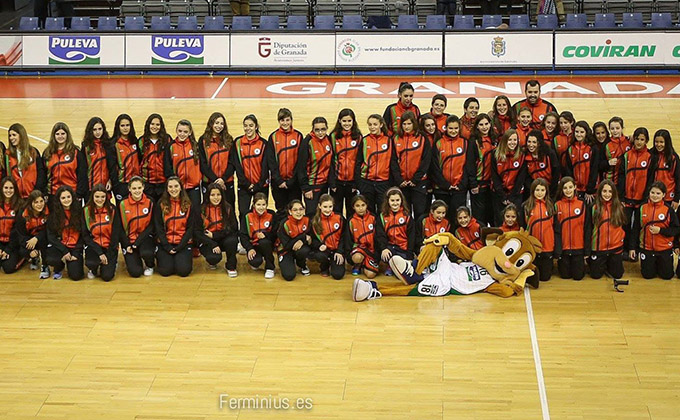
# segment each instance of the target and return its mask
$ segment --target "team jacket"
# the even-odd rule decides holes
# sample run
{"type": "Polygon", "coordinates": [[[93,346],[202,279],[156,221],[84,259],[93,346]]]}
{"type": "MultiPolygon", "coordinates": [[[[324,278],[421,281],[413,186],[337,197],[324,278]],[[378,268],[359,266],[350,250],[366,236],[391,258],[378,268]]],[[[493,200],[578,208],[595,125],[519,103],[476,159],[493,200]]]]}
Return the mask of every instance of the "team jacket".
{"type": "Polygon", "coordinates": [[[465,227],[460,226],[454,230],[455,237],[459,239],[463,244],[474,250],[482,249],[483,245],[481,235],[481,228],[479,224],[475,218],[471,217],[469,224],[465,227]]]}
{"type": "Polygon", "coordinates": [[[585,192],[589,194],[595,193],[600,159],[596,149],[584,142],[574,142],[568,149],[566,153],[566,163],[567,173],[574,178],[578,192],[585,192]]]}
{"type": "Polygon", "coordinates": [[[297,175],[296,171],[300,145],[302,144],[303,136],[301,132],[292,128],[288,132],[280,128],[273,132],[269,137],[267,143],[268,155],[267,157],[273,185],[277,186],[284,182],[290,187],[295,183],[297,175]]]}
{"type": "Polygon", "coordinates": [[[355,212],[349,221],[348,228],[349,233],[352,244],[352,251],[358,250],[364,254],[373,258],[377,258],[375,242],[377,224],[374,215],[367,211],[364,216],[360,216],[355,212]]]}
{"type": "Polygon", "coordinates": [[[549,112],[553,112],[557,113],[557,110],[555,106],[549,102],[544,100],[540,96],[535,104],[531,105],[527,99],[516,102],[513,106],[518,116],[520,109],[524,107],[528,108],[531,112],[532,116],[532,120],[531,127],[535,129],[540,129],[544,116],[549,112]]]}
{"type": "Polygon", "coordinates": [[[393,245],[404,251],[413,251],[415,242],[414,226],[413,221],[407,212],[402,208],[396,212],[389,211],[389,215],[386,216],[382,214],[379,217],[381,229],[377,231],[378,236],[376,239],[380,250],[386,249],[388,245],[393,245]]]}
{"type": "Polygon", "coordinates": [[[538,239],[542,245],[542,253],[556,253],[558,256],[562,251],[556,246],[555,235],[555,231],[554,227],[557,222],[555,215],[549,215],[549,210],[545,200],[536,200],[534,208],[525,215],[525,221],[528,233],[538,239]]]}
{"type": "Polygon", "coordinates": [[[554,150],[549,149],[547,154],[543,156],[540,160],[537,155],[529,154],[525,154],[526,178],[526,183],[525,185],[526,191],[529,191],[531,183],[536,179],[541,178],[545,179],[550,185],[550,193],[555,191],[560,178],[560,170],[559,163],[554,150]]]}
{"type": "Polygon", "coordinates": [[[320,139],[314,133],[310,133],[303,141],[299,149],[298,166],[298,177],[300,186],[303,191],[308,191],[320,186],[328,184],[333,189],[335,181],[332,162],[333,156],[330,139],[326,136],[320,139]]]}
{"type": "Polygon", "coordinates": [[[482,138],[482,144],[481,148],[475,140],[470,140],[470,147],[468,147],[468,154],[466,164],[469,165],[468,173],[471,174],[470,178],[470,188],[482,187],[486,187],[490,186],[491,182],[492,163],[491,156],[495,150],[495,146],[490,137],[486,136],[482,138]]]}
{"type": "Polygon", "coordinates": [[[618,184],[619,169],[622,164],[622,156],[632,148],[630,140],[627,136],[622,137],[613,138],[607,143],[603,147],[604,154],[603,158],[607,161],[607,169],[605,173],[605,178],[611,180],[616,184],[618,184]],[[613,167],[609,165],[608,161],[613,158],[617,158],[617,164],[613,167]]]}
{"type": "Polygon", "coordinates": [[[201,139],[199,142],[199,161],[201,172],[203,175],[203,180],[206,186],[214,182],[219,178],[223,179],[226,185],[233,185],[233,178],[234,170],[230,156],[231,148],[227,148],[219,145],[214,138],[207,147],[205,140],[201,139]]]}
{"type": "Polygon", "coordinates": [[[131,139],[124,139],[121,137],[116,140],[113,146],[115,150],[118,166],[117,170],[118,178],[118,182],[127,184],[132,177],[141,175],[140,160],[140,150],[136,141],[131,139]]]}
{"type": "Polygon", "coordinates": [[[459,136],[463,137],[467,139],[470,139],[473,131],[475,118],[469,118],[465,115],[463,115],[460,120],[460,127],[459,136]]]}
{"type": "Polygon", "coordinates": [[[253,184],[253,192],[258,192],[264,190],[269,184],[269,176],[266,155],[266,141],[257,135],[252,139],[247,139],[244,135],[235,139],[232,151],[230,155],[238,178],[238,184],[240,189],[247,189],[253,184]]]}
{"type": "Polygon", "coordinates": [[[662,153],[658,153],[655,149],[651,152],[652,156],[650,166],[649,182],[650,184],[655,181],[661,181],[667,186],[667,192],[664,201],[672,201],[677,202],[680,198],[680,167],[678,155],[673,153],[671,161],[667,162],[662,153]]]}
{"type": "Polygon", "coordinates": [[[186,211],[182,211],[180,201],[171,199],[168,213],[164,215],[160,205],[156,206],[154,217],[154,223],[157,240],[159,244],[167,253],[173,249],[180,251],[187,247],[192,237],[193,231],[195,226],[192,205],[186,211]]]}
{"type": "Polygon", "coordinates": [[[620,196],[625,205],[633,205],[638,204],[643,200],[646,189],[651,159],[651,152],[644,146],[641,150],[632,149],[625,153],[620,159],[617,188],[620,196]]]}
{"type": "Polygon", "coordinates": [[[334,212],[327,216],[320,214],[321,226],[321,230],[319,231],[312,227],[313,234],[312,237],[312,248],[317,249],[323,244],[330,250],[344,255],[347,248],[347,242],[348,238],[345,220],[342,216],[334,212]]]}
{"type": "Polygon", "coordinates": [[[447,113],[443,113],[439,116],[435,116],[431,109],[430,111],[430,115],[432,115],[435,122],[436,126],[440,133],[445,133],[446,131],[446,121],[449,116],[449,114],[447,113]]]}
{"type": "Polygon", "coordinates": [[[240,227],[240,242],[245,249],[249,251],[256,245],[259,243],[260,239],[256,237],[256,233],[263,233],[268,240],[273,241],[273,225],[274,213],[270,210],[265,211],[261,216],[254,209],[249,212],[242,216],[240,227]]]}
{"type": "Polygon", "coordinates": [[[11,236],[12,230],[16,220],[17,214],[16,210],[10,206],[10,204],[6,202],[0,205],[0,242],[5,243],[9,242],[11,236]]]}
{"type": "Polygon", "coordinates": [[[397,103],[389,105],[386,109],[383,116],[389,136],[391,137],[393,134],[398,132],[398,128],[400,124],[400,119],[404,112],[409,111],[413,112],[418,120],[420,116],[420,111],[417,105],[412,102],[408,108],[403,106],[400,100],[397,103]]]}
{"type": "Polygon", "coordinates": [[[610,224],[611,208],[611,201],[605,203],[602,210],[600,226],[595,226],[594,214],[596,206],[591,207],[591,222],[592,226],[591,247],[591,252],[593,253],[613,251],[615,253],[621,253],[624,245],[624,238],[625,234],[622,226],[617,227],[610,224]]]}
{"type": "Polygon", "coordinates": [[[450,226],[449,221],[444,217],[441,222],[437,222],[430,213],[425,215],[421,216],[416,224],[416,239],[415,250],[419,251],[422,246],[425,239],[434,235],[434,234],[448,232],[450,231],[450,226]]]}
{"type": "Polygon", "coordinates": [[[493,128],[495,131],[497,139],[504,134],[508,129],[512,128],[512,122],[509,115],[494,115],[493,122],[493,128]]]}
{"type": "Polygon", "coordinates": [[[524,186],[526,175],[526,167],[524,163],[524,155],[519,152],[515,158],[514,154],[506,154],[505,161],[500,162],[496,160],[495,153],[490,153],[491,165],[492,190],[506,199],[511,196],[516,196],[521,194],[524,186]]]}
{"type": "Polygon", "coordinates": [[[142,241],[147,239],[152,236],[154,226],[152,222],[153,208],[154,204],[144,193],[139,201],[134,201],[130,195],[119,203],[117,216],[121,224],[119,231],[122,233],[119,236],[120,243],[123,248],[131,247],[135,247],[142,241]]]}
{"type": "Polygon", "coordinates": [[[177,138],[169,143],[166,149],[165,156],[165,173],[166,177],[177,176],[179,177],[185,189],[194,189],[200,185],[201,177],[201,173],[199,157],[195,157],[189,137],[185,141],[181,141],[177,138]]]}
{"type": "Polygon", "coordinates": [[[115,152],[112,147],[103,145],[101,139],[95,139],[93,147],[89,148],[82,147],[79,152],[86,163],[88,195],[95,185],[100,184],[105,186],[110,182],[112,187],[115,183],[115,177],[117,173],[117,166],[115,152]]]}
{"type": "Polygon", "coordinates": [[[546,129],[544,127],[541,131],[543,135],[544,142],[548,145],[551,146],[553,145],[553,140],[559,135],[559,131],[557,134],[552,134],[548,133],[546,129]]]}
{"type": "Polygon", "coordinates": [[[14,179],[17,184],[19,195],[25,200],[33,190],[44,190],[46,185],[46,170],[42,159],[39,152],[36,148],[31,146],[30,149],[31,156],[29,165],[24,170],[20,170],[18,165],[19,163],[17,157],[12,155],[8,148],[4,155],[4,166],[8,175],[14,179]]]}
{"type": "Polygon", "coordinates": [[[120,225],[114,221],[117,217],[115,207],[113,212],[109,215],[105,208],[95,209],[94,214],[90,214],[89,207],[84,207],[84,222],[83,238],[86,247],[90,247],[99,255],[117,255],[118,249],[119,230],[120,225]]]}
{"type": "Polygon", "coordinates": [[[355,179],[361,179],[367,181],[382,182],[389,181],[391,176],[396,178],[399,168],[392,165],[392,149],[393,145],[391,140],[387,136],[380,134],[377,136],[370,134],[363,137],[360,150],[357,156],[357,162],[355,179]]]}
{"type": "MultiPolygon", "coordinates": [[[[65,220],[59,232],[54,232],[49,229],[47,230],[48,246],[52,246],[60,251],[62,255],[70,252],[70,250],[74,250],[82,252],[82,247],[83,245],[81,231],[80,227],[71,226],[70,223],[71,210],[64,210],[65,220]]],[[[79,206],[76,211],[83,211],[79,206]]],[[[74,200],[74,206],[76,205],[74,200]]]]}
{"type": "Polygon", "coordinates": [[[655,252],[667,251],[673,248],[674,239],[680,232],[680,224],[676,212],[671,209],[669,205],[662,202],[658,203],[653,203],[650,200],[635,211],[633,218],[633,228],[629,237],[629,249],[637,249],[655,252]],[[648,230],[652,226],[656,226],[660,228],[659,234],[653,234],[648,230]]]}
{"type": "Polygon", "coordinates": [[[283,255],[289,252],[293,252],[293,245],[300,239],[305,245],[309,245],[306,240],[306,236],[311,234],[311,224],[309,218],[304,215],[299,221],[289,215],[286,220],[280,224],[277,234],[278,240],[277,248],[279,255],[283,255]]]}
{"type": "Polygon", "coordinates": [[[435,143],[432,150],[431,169],[431,176],[437,187],[443,190],[448,191],[451,186],[457,186],[459,191],[466,192],[468,188],[469,178],[468,167],[466,164],[468,149],[468,140],[459,136],[452,138],[445,134],[435,143]]]}
{"type": "Polygon", "coordinates": [[[519,146],[523,148],[524,147],[526,146],[526,142],[529,132],[533,129],[531,125],[525,127],[519,124],[518,124],[516,128],[516,130],[518,138],[518,142],[519,146]]]}
{"type": "Polygon", "coordinates": [[[47,194],[54,195],[59,187],[65,185],[71,187],[76,193],[77,197],[84,198],[87,194],[87,182],[86,163],[77,147],[75,152],[72,156],[67,154],[61,149],[50,156],[49,160],[44,159],[47,173],[47,194]]]}
{"type": "Polygon", "coordinates": [[[48,211],[47,206],[46,205],[43,214],[32,216],[27,209],[22,212],[24,213],[19,213],[13,227],[16,240],[9,239],[10,241],[15,243],[22,247],[25,247],[25,243],[35,236],[39,240],[34,249],[41,250],[46,246],[47,242],[47,230],[46,232],[48,211]]]}
{"type": "Polygon", "coordinates": [[[357,165],[357,158],[361,145],[361,138],[355,139],[351,137],[351,131],[343,131],[341,137],[337,137],[335,132],[331,134],[331,142],[333,150],[333,166],[337,181],[342,182],[351,182],[355,180],[356,169],[357,165]]]}
{"type": "Polygon", "coordinates": [[[219,245],[224,239],[230,236],[236,236],[239,234],[237,218],[231,205],[227,204],[227,214],[223,216],[223,209],[221,205],[216,206],[210,203],[202,209],[201,217],[202,221],[201,228],[197,233],[198,238],[201,246],[207,246],[212,249],[219,245]],[[212,234],[212,239],[205,235],[205,231],[210,231],[212,234]]]}
{"type": "Polygon", "coordinates": [[[431,150],[429,142],[421,135],[405,134],[401,135],[396,135],[393,139],[392,165],[398,166],[399,170],[394,181],[396,185],[400,185],[403,181],[410,181],[417,185],[423,185],[427,178],[427,173],[430,166],[431,156],[431,150]]]}
{"type": "Polygon", "coordinates": [[[520,230],[520,227],[518,223],[516,223],[512,226],[508,226],[505,222],[501,225],[500,229],[505,233],[507,232],[518,231],[520,230]]]}
{"type": "Polygon", "coordinates": [[[559,247],[564,255],[590,254],[591,236],[592,225],[590,219],[591,213],[584,202],[576,197],[569,199],[565,197],[555,203],[555,240],[559,243],[559,247]]]}
{"type": "Polygon", "coordinates": [[[567,158],[567,150],[574,140],[573,139],[573,133],[568,135],[561,132],[552,140],[552,146],[556,154],[560,164],[563,168],[566,166],[567,158]]]}
{"type": "MultiPolygon", "coordinates": [[[[165,149],[159,139],[154,143],[151,139],[146,147],[144,144],[144,139],[143,137],[139,139],[139,148],[141,151],[141,176],[145,183],[156,184],[162,184],[166,182],[167,178],[165,174],[165,149]]],[[[165,144],[168,144],[173,140],[168,136],[165,144]]]]}

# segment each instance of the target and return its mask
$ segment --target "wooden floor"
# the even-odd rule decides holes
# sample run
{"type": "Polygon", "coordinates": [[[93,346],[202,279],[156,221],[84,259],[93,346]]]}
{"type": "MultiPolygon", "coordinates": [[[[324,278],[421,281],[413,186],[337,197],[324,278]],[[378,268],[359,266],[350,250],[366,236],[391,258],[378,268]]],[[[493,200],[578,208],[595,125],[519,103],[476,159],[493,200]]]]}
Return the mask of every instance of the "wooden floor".
{"type": "MultiPolygon", "coordinates": [[[[315,274],[287,283],[279,277],[264,281],[262,272],[251,272],[239,256],[239,278],[229,279],[224,271],[208,271],[202,259],[195,259],[195,272],[188,279],[152,277],[132,280],[122,273],[110,284],[95,280],[72,281],[37,280],[37,273],[25,269],[15,275],[0,275],[0,418],[91,419],[250,419],[276,418],[325,419],[543,419],[525,296],[503,300],[490,295],[438,298],[388,298],[356,304],[350,300],[351,275],[338,282],[315,274]],[[281,398],[289,398],[289,410],[229,408],[229,398],[260,398],[280,407],[281,398]],[[312,409],[293,409],[298,398],[311,399],[312,409]]],[[[550,417],[557,419],[678,419],[680,402],[680,280],[641,280],[636,265],[625,265],[631,283],[623,294],[614,292],[609,281],[586,278],[581,283],[553,278],[530,294],[550,417]]],[[[47,138],[51,125],[59,119],[68,122],[79,139],[87,119],[95,113],[111,123],[120,112],[130,113],[140,129],[149,112],[161,112],[171,125],[180,117],[192,119],[200,132],[209,113],[219,109],[227,115],[232,133],[239,134],[241,116],[256,110],[266,134],[275,128],[275,112],[281,105],[291,107],[298,128],[305,131],[314,115],[324,115],[332,121],[338,109],[351,104],[363,121],[369,113],[382,111],[391,98],[341,100],[329,98],[177,100],[161,99],[26,99],[1,99],[0,126],[22,121],[34,137],[47,138]]],[[[577,117],[593,122],[616,114],[625,118],[627,134],[640,124],[652,130],[667,127],[680,140],[679,100],[665,98],[645,99],[595,99],[561,98],[553,100],[559,109],[572,109],[577,117]]],[[[459,109],[463,100],[450,100],[449,109],[459,109]]],[[[483,98],[482,109],[490,107],[491,99],[483,98]]],[[[428,99],[415,100],[426,110],[428,99]]]]}

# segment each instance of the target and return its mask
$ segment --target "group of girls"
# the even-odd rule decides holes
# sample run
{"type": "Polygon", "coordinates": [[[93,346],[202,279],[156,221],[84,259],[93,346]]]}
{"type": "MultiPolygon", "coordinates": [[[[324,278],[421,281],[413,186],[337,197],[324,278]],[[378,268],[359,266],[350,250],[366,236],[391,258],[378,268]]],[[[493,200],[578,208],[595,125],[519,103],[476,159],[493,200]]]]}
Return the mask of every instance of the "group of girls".
{"type": "Polygon", "coordinates": [[[223,113],[213,112],[198,140],[190,121],[180,119],[171,138],[160,114],[149,115],[139,136],[129,115],[119,115],[110,136],[102,118],[94,117],[87,123],[80,148],[76,146],[68,126],[60,122],[53,127],[48,144],[42,155],[30,144],[25,128],[17,123],[9,127],[8,147],[2,146],[2,205],[0,209],[0,261],[5,272],[12,272],[28,261],[35,270],[42,261],[41,278],[60,277],[65,267],[73,280],[87,276],[110,280],[115,274],[119,247],[131,276],[152,275],[155,267],[160,275],[190,275],[195,257],[202,255],[212,269],[225,257],[228,276],[235,277],[239,247],[252,267],[264,266],[265,278],[273,278],[277,254],[281,276],[291,281],[298,272],[308,276],[307,260],[318,261],[322,274],[342,279],[348,264],[354,273],[375,277],[381,264],[396,255],[411,259],[420,249],[423,239],[437,232],[451,231],[472,249],[483,247],[482,227],[498,226],[507,231],[524,226],[543,243],[543,252],[536,260],[541,281],[550,279],[555,258],[561,277],[582,279],[587,261],[592,277],[623,275],[622,259],[640,259],[643,276],[670,278],[678,226],[676,211],[680,200],[680,166],[668,130],[658,130],[653,137],[653,147],[648,150],[649,134],[645,128],[636,128],[631,139],[624,134],[623,120],[618,117],[592,125],[575,119],[571,112],[548,112],[538,119],[530,107],[513,106],[505,95],[495,98],[491,112],[481,113],[477,98],[465,99],[462,118],[446,114],[447,98],[439,93],[432,98],[430,112],[423,115],[413,101],[414,87],[404,82],[398,88],[398,102],[367,118],[368,134],[363,135],[353,110],[342,108],[331,131],[325,117],[314,117],[308,135],[294,129],[292,111],[281,107],[277,116],[279,127],[266,138],[261,135],[257,116],[250,114],[243,119],[243,135],[232,137],[223,113]],[[267,209],[270,188],[276,210],[267,209]]]}

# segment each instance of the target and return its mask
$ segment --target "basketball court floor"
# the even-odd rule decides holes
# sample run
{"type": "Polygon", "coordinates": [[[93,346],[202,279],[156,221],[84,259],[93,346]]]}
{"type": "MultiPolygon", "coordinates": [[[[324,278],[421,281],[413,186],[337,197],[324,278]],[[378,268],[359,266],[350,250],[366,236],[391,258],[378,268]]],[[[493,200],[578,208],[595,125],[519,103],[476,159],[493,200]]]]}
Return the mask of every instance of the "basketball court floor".
{"type": "MultiPolygon", "coordinates": [[[[38,280],[38,273],[25,269],[14,275],[0,274],[0,419],[252,419],[275,418],[317,419],[678,419],[680,404],[680,280],[642,280],[637,265],[626,263],[626,293],[615,293],[610,280],[566,281],[556,277],[526,295],[505,300],[489,295],[437,298],[387,298],[361,303],[351,302],[351,274],[339,282],[313,274],[287,283],[280,277],[265,281],[262,271],[252,272],[240,256],[238,279],[229,279],[223,270],[209,271],[202,259],[194,259],[194,273],[188,278],[128,278],[122,266],[113,282],[38,280]]],[[[513,100],[521,98],[525,77],[427,76],[372,77],[356,76],[258,77],[0,78],[0,138],[7,143],[6,127],[17,121],[25,125],[35,146],[42,150],[55,121],[67,122],[78,145],[88,118],[98,115],[111,126],[119,113],[131,114],[139,134],[149,113],[160,112],[171,133],[180,117],[189,119],[199,135],[212,111],[224,112],[232,135],[242,135],[241,120],[251,112],[259,118],[264,136],[276,128],[276,110],[284,106],[293,110],[295,127],[307,134],[314,116],[325,116],[332,125],[340,108],[354,108],[363,131],[368,114],[380,113],[395,100],[398,83],[404,79],[416,84],[416,103],[425,113],[435,92],[449,97],[447,112],[460,115],[465,97],[478,96],[482,111],[490,109],[495,95],[505,93],[513,100]]],[[[680,147],[680,78],[667,76],[566,76],[543,76],[544,98],[590,123],[617,115],[624,117],[626,135],[641,125],[652,131],[668,127],[680,147]]]]}

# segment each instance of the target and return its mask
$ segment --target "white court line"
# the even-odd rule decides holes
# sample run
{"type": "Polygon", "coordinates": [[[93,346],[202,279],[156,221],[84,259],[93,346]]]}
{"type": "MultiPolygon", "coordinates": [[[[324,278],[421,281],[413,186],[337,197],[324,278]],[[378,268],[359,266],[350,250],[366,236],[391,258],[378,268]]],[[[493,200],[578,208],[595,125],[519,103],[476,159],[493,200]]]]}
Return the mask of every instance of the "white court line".
{"type": "Polygon", "coordinates": [[[529,288],[526,286],[524,290],[525,294],[525,300],[531,339],[536,372],[542,411],[542,416],[543,420],[549,420],[550,418],[549,410],[541,361],[537,339],[532,305],[529,288]]]}
{"type": "MultiPolygon", "coordinates": [[[[49,142],[41,138],[28,134],[28,137],[35,139],[45,144],[48,144],[49,142]]],[[[0,129],[9,130],[9,128],[8,127],[0,126],[0,129]]]]}
{"type": "Polygon", "coordinates": [[[224,77],[223,81],[221,83],[211,97],[211,100],[216,98],[218,94],[226,83],[228,79],[228,77],[224,77]]]}

